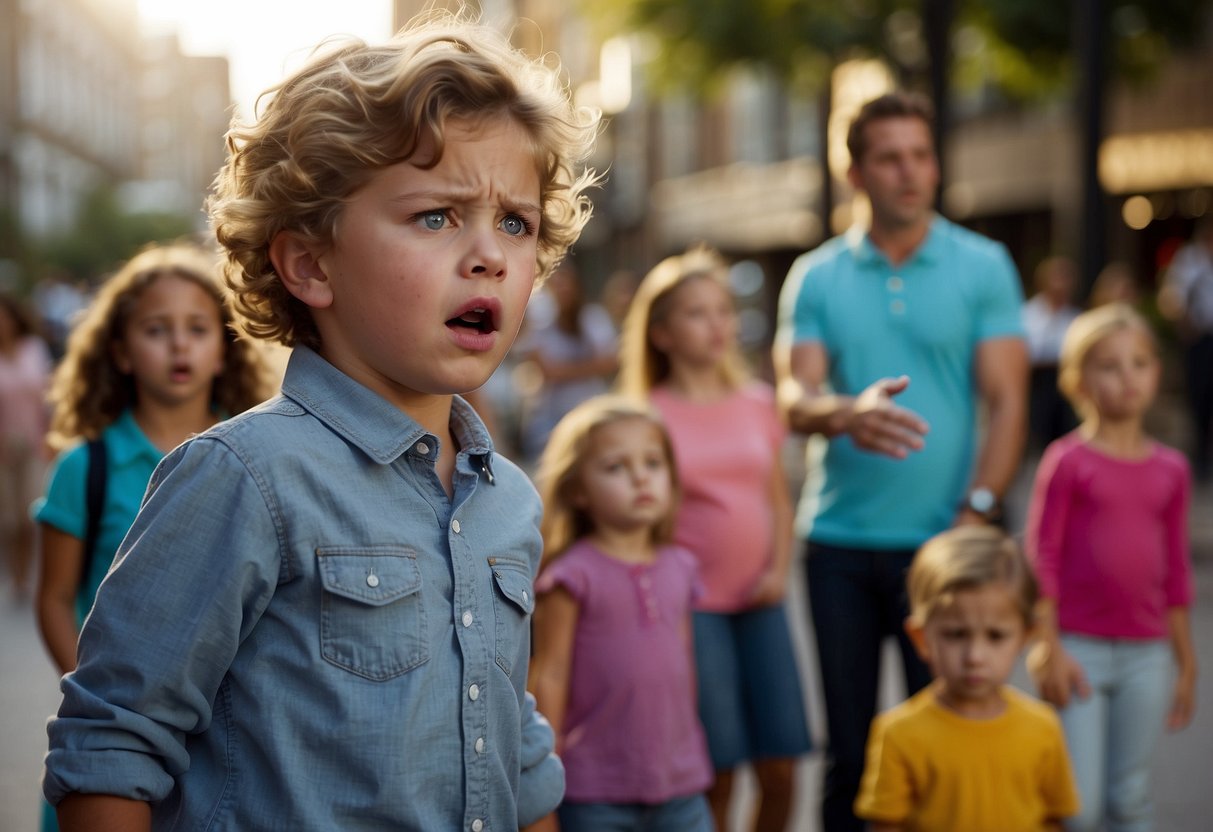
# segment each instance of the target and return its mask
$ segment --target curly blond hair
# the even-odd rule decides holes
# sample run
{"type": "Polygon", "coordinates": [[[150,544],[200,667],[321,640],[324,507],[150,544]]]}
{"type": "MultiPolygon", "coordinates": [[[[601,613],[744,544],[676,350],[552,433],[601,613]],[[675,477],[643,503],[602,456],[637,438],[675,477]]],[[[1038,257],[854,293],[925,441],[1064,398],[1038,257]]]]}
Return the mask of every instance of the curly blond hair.
{"type": "Polygon", "coordinates": [[[429,165],[440,162],[448,122],[510,118],[530,136],[540,177],[542,217],[538,234],[537,283],[547,276],[579,236],[592,211],[585,191],[599,180],[593,170],[576,170],[588,158],[599,128],[599,113],[575,106],[558,71],[515,50],[501,33],[460,16],[437,12],[418,19],[383,46],[371,46],[357,39],[321,45],[306,67],[262,95],[260,116],[250,125],[235,119],[227,135],[228,160],[217,176],[208,206],[214,231],[226,254],[225,275],[248,333],[288,345],[319,346],[319,336],[308,307],[289,294],[278,278],[268,252],[275,235],[287,229],[319,243],[331,243],[336,223],[347,201],[380,170],[411,159],[418,149],[432,144],[436,152],[429,165]]]}
{"type": "Polygon", "coordinates": [[[136,390],[132,377],[119,369],[114,358],[114,343],[121,341],[140,295],[159,278],[171,275],[197,284],[214,299],[220,310],[224,336],[224,367],[212,386],[212,403],[217,412],[225,416],[235,415],[265,400],[272,392],[270,377],[260,346],[236,334],[234,316],[220,278],[216,256],[190,242],[164,245],[153,245],[142,250],[104,282],[69,337],[65,354],[55,372],[48,397],[53,409],[47,443],[57,451],[80,439],[93,440],[135,402],[136,390]]]}
{"type": "MultiPolygon", "coordinates": [[[[727,263],[718,252],[704,245],[697,245],[682,254],[669,257],[657,264],[642,280],[633,296],[622,326],[618,388],[622,394],[645,400],[654,388],[668,378],[671,370],[669,357],[653,344],[651,334],[654,327],[667,319],[673,305],[673,299],[678,289],[690,281],[704,279],[714,281],[730,293],[727,263]]],[[[723,357],[719,371],[724,382],[733,388],[740,387],[750,375],[738,346],[734,345],[723,357]]]]}

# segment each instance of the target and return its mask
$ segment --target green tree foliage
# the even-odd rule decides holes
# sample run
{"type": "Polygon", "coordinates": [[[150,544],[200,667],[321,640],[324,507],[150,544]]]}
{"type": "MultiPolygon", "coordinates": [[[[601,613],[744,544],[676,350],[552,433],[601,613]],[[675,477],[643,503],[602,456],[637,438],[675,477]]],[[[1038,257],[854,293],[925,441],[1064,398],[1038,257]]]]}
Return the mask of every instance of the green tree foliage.
{"type": "MultiPolygon", "coordinates": [[[[850,56],[884,57],[904,81],[917,82],[930,66],[922,31],[923,10],[936,0],[583,0],[592,16],[609,32],[633,31],[651,34],[658,45],[653,65],[659,82],[704,87],[734,66],[755,63],[767,66],[789,81],[819,84],[832,65],[850,56]]],[[[1057,90],[1072,76],[1073,4],[1046,0],[948,0],[955,10],[954,35],[956,80],[967,86],[990,86],[1013,98],[1030,98],[1057,90]]],[[[1109,66],[1118,77],[1141,80],[1150,77],[1174,50],[1191,46],[1204,30],[1212,0],[1103,0],[1109,66]]]]}
{"type": "Polygon", "coordinates": [[[168,212],[133,212],[123,209],[111,187],[101,187],[91,192],[82,202],[74,226],[70,231],[53,237],[37,247],[35,271],[50,271],[66,273],[79,280],[91,280],[112,270],[148,243],[168,241],[186,236],[195,230],[191,218],[168,212]]]}

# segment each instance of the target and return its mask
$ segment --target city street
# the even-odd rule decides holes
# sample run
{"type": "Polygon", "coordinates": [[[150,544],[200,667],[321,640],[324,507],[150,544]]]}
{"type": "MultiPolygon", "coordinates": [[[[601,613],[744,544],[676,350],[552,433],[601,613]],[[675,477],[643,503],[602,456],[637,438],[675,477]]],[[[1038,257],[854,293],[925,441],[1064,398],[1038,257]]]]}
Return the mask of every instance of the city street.
{"type": "MultiPolygon", "coordinates": [[[[0,604],[0,830],[6,832],[35,831],[39,808],[39,774],[45,746],[45,720],[57,706],[57,680],[38,638],[30,603],[16,603],[4,584],[0,604]]],[[[1196,719],[1185,732],[1168,736],[1160,749],[1156,781],[1159,832],[1207,832],[1213,813],[1213,635],[1213,491],[1205,490],[1195,495],[1192,517],[1197,590],[1193,624],[1202,673],[1196,719]]],[[[813,728],[819,740],[823,722],[816,673],[807,639],[807,619],[799,577],[794,582],[791,600],[801,656],[801,673],[806,680],[813,728]]],[[[792,829],[796,832],[817,831],[816,801],[821,765],[821,754],[813,754],[801,764],[801,795],[792,829]]],[[[884,697],[888,703],[897,695],[892,689],[884,697]]],[[[743,801],[738,812],[746,811],[749,802],[743,801]]],[[[1021,685],[1024,681],[1022,673],[1015,680],[1021,685]]]]}

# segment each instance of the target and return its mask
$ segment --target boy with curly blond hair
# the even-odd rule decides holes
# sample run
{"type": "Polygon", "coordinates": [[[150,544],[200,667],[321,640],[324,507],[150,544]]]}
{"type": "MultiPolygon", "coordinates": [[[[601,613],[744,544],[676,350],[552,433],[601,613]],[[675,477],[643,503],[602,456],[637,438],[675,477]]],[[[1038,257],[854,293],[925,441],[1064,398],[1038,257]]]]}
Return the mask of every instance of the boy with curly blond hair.
{"type": "Polygon", "coordinates": [[[274,90],[254,124],[234,124],[209,209],[237,306],[249,333],[294,347],[280,396],[185,443],[164,459],[81,637],[79,668],[63,680],[64,702],[51,725],[44,789],[66,830],[175,828],[328,830],[364,828],[506,830],[537,820],[559,803],[564,780],[549,730],[525,693],[534,574],[540,558],[539,499],[521,470],[495,453],[487,430],[459,393],[479,387],[499,364],[518,331],[532,289],[559,261],[588,219],[592,172],[579,170],[597,131],[596,115],[574,108],[554,69],[519,55],[498,32],[469,21],[446,17],[413,24],[382,47],[351,42],[320,54],[274,90]]]}

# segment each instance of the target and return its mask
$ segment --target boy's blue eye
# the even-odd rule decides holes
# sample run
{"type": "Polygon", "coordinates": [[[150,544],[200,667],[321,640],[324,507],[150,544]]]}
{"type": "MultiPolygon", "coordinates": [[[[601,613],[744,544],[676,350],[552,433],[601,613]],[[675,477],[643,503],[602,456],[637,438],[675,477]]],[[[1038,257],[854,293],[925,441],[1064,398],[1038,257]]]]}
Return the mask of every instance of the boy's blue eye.
{"type": "Polygon", "coordinates": [[[506,233],[512,236],[523,236],[531,231],[530,224],[524,219],[517,215],[508,215],[500,222],[500,228],[506,233]]]}
{"type": "Polygon", "coordinates": [[[420,220],[428,230],[440,230],[446,225],[446,214],[442,211],[429,211],[420,215],[420,220]]]}

